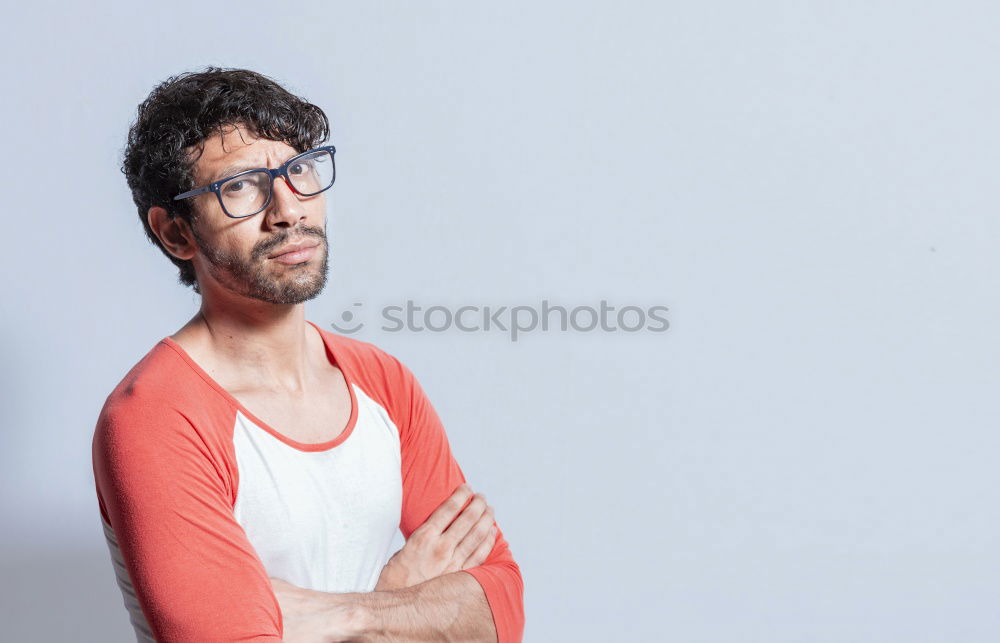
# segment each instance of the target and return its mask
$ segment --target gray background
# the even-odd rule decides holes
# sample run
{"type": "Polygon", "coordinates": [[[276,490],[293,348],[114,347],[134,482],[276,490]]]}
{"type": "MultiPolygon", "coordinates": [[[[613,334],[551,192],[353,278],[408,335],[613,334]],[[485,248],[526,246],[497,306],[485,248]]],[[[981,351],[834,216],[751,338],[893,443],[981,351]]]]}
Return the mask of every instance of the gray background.
{"type": "Polygon", "coordinates": [[[503,333],[387,333],[371,326],[357,335],[398,355],[418,375],[444,421],[456,455],[471,483],[493,503],[526,582],[527,641],[843,642],[998,641],[998,337],[996,175],[1000,151],[997,4],[984,2],[414,3],[244,3],[224,7],[186,2],[147,4],[42,3],[6,10],[3,51],[4,199],[2,355],[2,620],[10,640],[128,641],[132,636],[100,528],[89,455],[94,422],[107,394],[141,356],[195,313],[198,298],[176,283],[176,269],[145,240],[118,163],[135,106],[166,76],[211,65],[248,67],[269,75],[328,112],[338,153],[338,182],[330,196],[331,284],[306,307],[307,318],[325,326],[353,304],[536,305],[544,298],[566,305],[667,305],[668,333],[534,332],[513,343],[503,333]]]}

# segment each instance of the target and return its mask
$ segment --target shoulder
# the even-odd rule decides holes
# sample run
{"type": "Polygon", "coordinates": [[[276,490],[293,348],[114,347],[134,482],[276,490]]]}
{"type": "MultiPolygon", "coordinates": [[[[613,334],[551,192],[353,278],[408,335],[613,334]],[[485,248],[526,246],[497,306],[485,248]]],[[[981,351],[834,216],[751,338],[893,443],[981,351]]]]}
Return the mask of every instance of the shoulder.
{"type": "Polygon", "coordinates": [[[409,378],[413,375],[398,357],[373,343],[332,332],[317,326],[331,348],[334,354],[335,359],[351,370],[352,374],[361,377],[367,375],[390,379],[409,378]]]}
{"type": "Polygon", "coordinates": [[[349,381],[362,389],[364,393],[394,413],[408,411],[413,398],[419,391],[419,386],[415,377],[411,371],[399,358],[373,343],[335,333],[317,326],[331,350],[337,363],[349,381]]]}
{"type": "Polygon", "coordinates": [[[101,415],[106,416],[127,413],[139,413],[145,411],[156,411],[170,399],[171,394],[189,388],[185,386],[177,386],[184,383],[183,361],[177,359],[176,352],[161,340],[155,345],[133,366],[117,384],[106,398],[101,415]]]}
{"type": "Polygon", "coordinates": [[[169,344],[160,340],[126,373],[106,398],[98,417],[94,437],[94,444],[108,446],[130,440],[148,443],[188,430],[194,425],[216,418],[223,418],[227,415],[226,402],[195,373],[169,344]]]}

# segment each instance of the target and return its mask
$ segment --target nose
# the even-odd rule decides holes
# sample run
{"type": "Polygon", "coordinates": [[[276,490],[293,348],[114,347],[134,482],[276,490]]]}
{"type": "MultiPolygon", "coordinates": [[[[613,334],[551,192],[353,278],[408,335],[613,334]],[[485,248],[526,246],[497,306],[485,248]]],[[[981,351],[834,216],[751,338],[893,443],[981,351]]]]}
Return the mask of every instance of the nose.
{"type": "Polygon", "coordinates": [[[305,218],[305,210],[304,205],[299,199],[296,193],[283,177],[277,177],[273,183],[271,201],[266,212],[269,225],[283,225],[294,226],[298,220],[305,218]]]}

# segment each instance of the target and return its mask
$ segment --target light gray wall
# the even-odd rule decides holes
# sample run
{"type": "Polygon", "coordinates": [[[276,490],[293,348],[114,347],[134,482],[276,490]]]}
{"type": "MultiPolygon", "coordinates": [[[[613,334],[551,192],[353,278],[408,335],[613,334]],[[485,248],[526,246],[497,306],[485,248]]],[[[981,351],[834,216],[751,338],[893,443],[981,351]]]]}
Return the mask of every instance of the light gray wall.
{"type": "Polygon", "coordinates": [[[2,119],[5,137],[2,333],[3,431],[0,446],[4,631],[19,640],[132,640],[101,532],[89,454],[94,422],[107,394],[141,355],[194,314],[198,299],[176,283],[176,270],[144,238],[118,162],[135,106],[166,76],[210,64],[247,67],[270,75],[328,112],[338,150],[338,182],[330,196],[332,277],[325,294],[307,305],[307,318],[325,325],[360,301],[366,313],[410,298],[425,305],[598,305],[669,305],[667,333],[530,332],[514,343],[501,333],[387,333],[371,325],[358,335],[395,353],[417,373],[438,409],[469,483],[487,494],[526,578],[527,641],[839,642],[998,641],[998,367],[998,77],[998,5],[984,2],[543,2],[241,3],[52,3],[5,10],[2,119]]]}

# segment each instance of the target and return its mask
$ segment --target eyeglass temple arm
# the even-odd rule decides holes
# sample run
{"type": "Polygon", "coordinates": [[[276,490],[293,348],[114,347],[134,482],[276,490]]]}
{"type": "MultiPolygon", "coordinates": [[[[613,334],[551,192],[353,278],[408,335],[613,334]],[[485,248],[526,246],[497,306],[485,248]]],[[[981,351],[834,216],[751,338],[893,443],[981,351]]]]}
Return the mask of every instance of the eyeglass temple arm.
{"type": "Polygon", "coordinates": [[[210,186],[205,186],[178,195],[173,198],[173,200],[180,200],[201,194],[207,192],[211,190],[210,186]]]}

